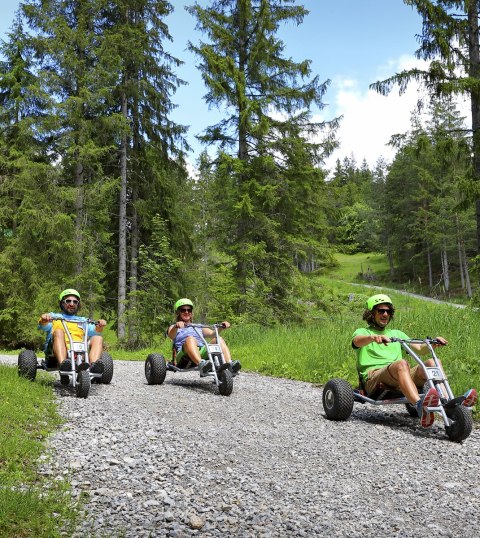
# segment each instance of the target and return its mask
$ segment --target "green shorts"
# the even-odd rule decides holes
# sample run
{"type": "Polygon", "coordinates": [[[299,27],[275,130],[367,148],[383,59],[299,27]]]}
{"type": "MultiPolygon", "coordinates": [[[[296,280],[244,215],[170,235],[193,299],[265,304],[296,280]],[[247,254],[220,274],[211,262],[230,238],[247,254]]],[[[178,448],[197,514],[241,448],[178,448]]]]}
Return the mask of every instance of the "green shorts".
{"type": "MultiPolygon", "coordinates": [[[[180,350],[176,356],[176,363],[179,368],[185,368],[191,364],[195,364],[190,359],[186,353],[182,350],[180,350]]],[[[207,349],[205,345],[199,349],[202,360],[206,360],[208,357],[207,349]]]]}

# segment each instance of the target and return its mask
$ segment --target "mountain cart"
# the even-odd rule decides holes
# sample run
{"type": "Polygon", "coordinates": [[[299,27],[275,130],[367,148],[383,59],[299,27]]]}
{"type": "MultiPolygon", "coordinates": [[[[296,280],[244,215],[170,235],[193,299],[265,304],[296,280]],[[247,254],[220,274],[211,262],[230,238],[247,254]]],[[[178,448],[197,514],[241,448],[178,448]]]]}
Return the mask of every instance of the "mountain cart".
{"type": "Polygon", "coordinates": [[[61,384],[65,386],[72,386],[75,390],[77,397],[87,398],[91,387],[91,383],[100,383],[109,384],[113,376],[113,360],[109,353],[103,352],[97,361],[95,371],[91,371],[91,365],[89,360],[88,329],[89,324],[97,324],[95,320],[87,319],[83,321],[70,321],[61,316],[52,316],[52,321],[59,320],[69,341],[69,348],[67,352],[67,358],[60,370],[58,362],[51,349],[47,349],[44,359],[38,359],[33,350],[22,350],[18,357],[18,374],[34,382],[38,369],[49,371],[59,371],[61,384]],[[82,326],[84,337],[82,341],[74,341],[68,327],[69,322],[82,326]]]}
{"type": "MultiPolygon", "coordinates": [[[[221,346],[219,343],[212,344],[207,342],[201,330],[205,328],[214,330],[215,336],[215,341],[220,343],[219,334],[219,328],[223,327],[223,323],[218,323],[211,325],[192,323],[188,325],[193,328],[201,339],[207,351],[207,359],[211,365],[210,370],[205,377],[210,378],[217,388],[220,395],[229,396],[233,390],[233,381],[234,375],[230,369],[230,364],[225,361],[221,346]]],[[[163,355],[156,353],[148,354],[145,364],[145,375],[149,385],[162,385],[165,379],[167,371],[183,374],[187,372],[198,371],[199,369],[187,356],[183,356],[178,364],[173,356],[171,361],[166,361],[163,355]]]]}
{"type": "MultiPolygon", "coordinates": [[[[411,358],[424,370],[426,381],[419,396],[423,396],[432,387],[437,390],[439,397],[439,405],[434,407],[427,407],[427,411],[437,413],[444,421],[446,433],[450,440],[460,442],[468,438],[473,428],[472,409],[465,405],[465,396],[454,397],[446,376],[433,347],[433,345],[442,343],[428,337],[424,339],[409,339],[391,338],[391,342],[399,342],[411,358]],[[426,344],[435,365],[428,368],[410,344],[426,344]]],[[[358,388],[353,389],[349,383],[342,379],[335,378],[328,381],[323,390],[322,402],[325,413],[328,419],[339,421],[348,420],[353,410],[354,403],[369,404],[380,406],[404,404],[410,416],[418,417],[416,407],[408,402],[407,398],[402,393],[381,384],[373,394],[366,394],[361,380],[358,388]]]]}

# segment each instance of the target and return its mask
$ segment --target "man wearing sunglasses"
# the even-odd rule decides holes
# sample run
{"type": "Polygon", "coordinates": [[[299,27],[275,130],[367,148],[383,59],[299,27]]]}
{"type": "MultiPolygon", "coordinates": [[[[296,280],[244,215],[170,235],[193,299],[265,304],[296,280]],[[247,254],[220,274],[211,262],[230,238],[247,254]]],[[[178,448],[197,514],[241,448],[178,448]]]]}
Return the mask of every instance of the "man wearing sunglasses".
{"type": "MultiPolygon", "coordinates": [[[[373,394],[379,384],[401,391],[412,405],[416,406],[422,427],[432,427],[434,420],[434,414],[425,409],[430,406],[435,407],[439,402],[438,392],[432,387],[421,399],[417,387],[423,387],[426,380],[422,368],[417,365],[411,368],[408,362],[402,358],[402,349],[400,343],[389,341],[393,337],[404,339],[410,338],[400,330],[386,328],[393,319],[395,310],[390,297],[381,293],[368,298],[362,320],[367,321],[368,327],[358,329],[353,333],[352,346],[357,353],[357,368],[367,395],[373,394]]],[[[412,348],[421,353],[429,352],[426,344],[411,344],[412,348]]],[[[447,345],[447,340],[440,336],[436,338],[442,345],[447,345]]],[[[434,366],[434,359],[429,359],[424,362],[428,366],[434,366]]]]}
{"type": "MultiPolygon", "coordinates": [[[[52,312],[42,314],[37,325],[39,329],[46,332],[45,353],[46,357],[53,355],[61,369],[59,370],[70,371],[72,367],[67,360],[67,349],[69,345],[68,338],[63,329],[61,321],[57,320],[52,320],[52,317],[61,316],[69,322],[68,327],[74,341],[82,341],[84,336],[83,327],[74,322],[85,321],[87,318],[77,315],[81,305],[81,297],[77,290],[69,288],[62,291],[59,295],[59,306],[62,312],[58,314],[52,312]]],[[[95,373],[102,373],[103,368],[102,364],[94,365],[100,357],[103,350],[103,339],[100,334],[103,330],[106,324],[106,320],[100,319],[95,326],[93,323],[88,325],[89,351],[89,360],[91,364],[90,370],[95,373]]]]}
{"type": "MultiPolygon", "coordinates": [[[[207,352],[201,339],[197,333],[189,324],[193,323],[193,302],[187,298],[183,298],[178,300],[175,304],[176,321],[167,330],[167,335],[173,342],[176,363],[181,367],[185,367],[189,361],[193,362],[199,368],[201,378],[206,376],[211,368],[211,364],[207,359],[207,352]]],[[[236,375],[241,368],[241,364],[238,360],[232,361],[230,351],[223,338],[220,338],[220,344],[226,362],[230,364],[230,369],[233,375],[236,375]]],[[[213,329],[202,328],[203,334],[207,339],[215,337],[213,329]]],[[[231,324],[227,321],[223,321],[223,325],[225,329],[229,328],[231,324]]],[[[213,339],[211,343],[216,343],[213,339]]]]}

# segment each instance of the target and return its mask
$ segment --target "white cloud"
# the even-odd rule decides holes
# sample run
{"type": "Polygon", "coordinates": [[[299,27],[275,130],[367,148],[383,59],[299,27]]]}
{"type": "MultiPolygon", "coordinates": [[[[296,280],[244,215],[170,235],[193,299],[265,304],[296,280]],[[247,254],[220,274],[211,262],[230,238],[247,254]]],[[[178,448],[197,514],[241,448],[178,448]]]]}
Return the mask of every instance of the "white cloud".
{"type": "MultiPolygon", "coordinates": [[[[333,104],[334,116],[344,116],[337,134],[340,146],[326,162],[328,168],[332,170],[337,159],[354,156],[359,166],[364,158],[370,167],[374,166],[381,156],[389,162],[394,158],[395,150],[387,145],[392,135],[409,131],[411,115],[421,94],[421,90],[418,84],[412,82],[403,94],[399,96],[398,87],[394,88],[388,96],[383,96],[373,90],[360,88],[358,81],[347,78],[338,77],[333,80],[334,99],[333,104]]],[[[418,65],[419,61],[411,57],[405,56],[380,68],[377,80],[382,80],[402,70],[418,65]]]]}
{"type": "MultiPolygon", "coordinates": [[[[369,167],[373,168],[380,157],[391,163],[397,150],[388,145],[392,135],[406,133],[411,128],[411,114],[415,110],[418,100],[427,98],[426,90],[415,82],[411,82],[403,94],[399,96],[399,89],[396,85],[386,97],[368,88],[368,85],[351,77],[338,75],[332,78],[332,85],[329,91],[329,106],[323,110],[321,114],[314,115],[313,121],[327,121],[333,117],[344,116],[336,135],[341,145],[325,162],[326,168],[332,171],[338,158],[341,162],[345,157],[354,157],[359,167],[365,159],[369,167]]],[[[425,68],[426,63],[411,56],[405,55],[378,67],[370,82],[386,79],[404,70],[414,67],[425,68]]],[[[458,99],[458,107],[462,115],[470,122],[469,99],[458,99]]],[[[278,118],[283,118],[284,114],[278,114],[278,118]]],[[[195,165],[191,165],[191,169],[195,169],[195,165]]]]}

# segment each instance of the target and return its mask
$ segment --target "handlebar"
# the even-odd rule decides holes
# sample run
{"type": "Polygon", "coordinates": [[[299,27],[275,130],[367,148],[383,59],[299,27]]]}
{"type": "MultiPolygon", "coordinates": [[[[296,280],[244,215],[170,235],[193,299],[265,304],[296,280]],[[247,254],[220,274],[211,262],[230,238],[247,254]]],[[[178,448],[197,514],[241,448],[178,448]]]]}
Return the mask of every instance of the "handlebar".
{"type": "Polygon", "coordinates": [[[98,326],[100,322],[89,318],[85,318],[84,320],[73,320],[66,318],[63,316],[56,315],[54,316],[49,316],[51,317],[51,321],[63,321],[75,323],[82,323],[93,324],[96,326],[98,326]]]}
{"type": "Polygon", "coordinates": [[[208,328],[212,329],[216,327],[217,328],[225,328],[225,324],[222,322],[217,322],[219,323],[210,324],[190,323],[185,323],[185,327],[202,328],[208,328]]]}
{"type": "Polygon", "coordinates": [[[440,346],[447,345],[437,339],[432,339],[431,337],[427,337],[424,339],[404,339],[393,337],[391,337],[390,340],[392,342],[396,342],[410,344],[425,344],[438,345],[440,346]]]}

